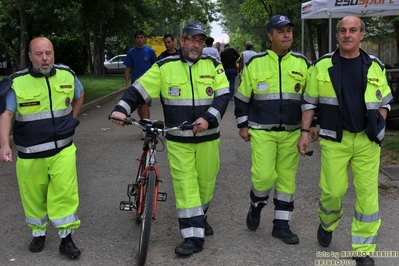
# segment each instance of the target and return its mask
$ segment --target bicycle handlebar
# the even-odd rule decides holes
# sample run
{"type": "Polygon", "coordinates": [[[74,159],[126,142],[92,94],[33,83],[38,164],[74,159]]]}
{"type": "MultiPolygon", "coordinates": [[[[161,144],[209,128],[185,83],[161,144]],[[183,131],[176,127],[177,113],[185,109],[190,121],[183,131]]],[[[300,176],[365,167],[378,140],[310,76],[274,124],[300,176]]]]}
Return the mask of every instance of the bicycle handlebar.
{"type": "Polygon", "coordinates": [[[187,120],[179,125],[173,127],[165,128],[164,127],[164,122],[159,120],[154,120],[146,119],[136,120],[133,118],[129,117],[125,119],[124,120],[113,117],[109,115],[108,119],[113,120],[111,119],[124,122],[124,124],[129,125],[133,125],[138,127],[147,132],[148,131],[160,133],[163,133],[174,130],[191,130],[196,126],[200,125],[201,123],[190,124],[186,124],[187,120]]]}

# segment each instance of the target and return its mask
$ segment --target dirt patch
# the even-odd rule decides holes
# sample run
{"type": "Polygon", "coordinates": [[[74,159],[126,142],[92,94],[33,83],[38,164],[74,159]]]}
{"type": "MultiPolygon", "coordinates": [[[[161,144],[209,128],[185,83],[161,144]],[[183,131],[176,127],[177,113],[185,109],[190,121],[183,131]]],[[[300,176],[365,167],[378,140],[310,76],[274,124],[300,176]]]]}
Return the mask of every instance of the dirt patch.
{"type": "Polygon", "coordinates": [[[381,167],[398,165],[399,168],[399,153],[392,150],[390,150],[382,149],[381,152],[380,163],[381,167]]]}
{"type": "Polygon", "coordinates": [[[399,189],[398,187],[394,185],[390,186],[384,185],[380,185],[379,188],[379,193],[380,195],[389,197],[396,200],[399,200],[399,189]]]}

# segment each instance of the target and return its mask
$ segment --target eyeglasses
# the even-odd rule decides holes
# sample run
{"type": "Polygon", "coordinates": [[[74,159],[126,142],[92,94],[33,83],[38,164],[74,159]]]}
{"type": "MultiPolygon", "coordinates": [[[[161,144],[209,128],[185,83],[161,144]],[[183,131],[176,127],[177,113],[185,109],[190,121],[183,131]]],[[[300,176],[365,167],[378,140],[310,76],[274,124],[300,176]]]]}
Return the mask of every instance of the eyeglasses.
{"type": "Polygon", "coordinates": [[[197,39],[193,37],[189,38],[187,37],[185,37],[183,38],[187,40],[191,43],[189,44],[193,44],[198,43],[198,45],[203,45],[205,44],[205,40],[201,39],[197,40],[197,39]]]}

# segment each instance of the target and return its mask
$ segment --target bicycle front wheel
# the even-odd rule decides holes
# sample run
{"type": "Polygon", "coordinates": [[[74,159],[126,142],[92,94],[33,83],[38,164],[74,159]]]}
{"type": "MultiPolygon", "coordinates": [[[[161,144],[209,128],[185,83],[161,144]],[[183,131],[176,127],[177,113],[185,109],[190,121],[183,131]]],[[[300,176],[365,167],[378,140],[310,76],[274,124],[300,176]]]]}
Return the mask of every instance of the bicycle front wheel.
{"type": "Polygon", "coordinates": [[[144,206],[143,211],[141,218],[141,225],[139,245],[138,258],[138,265],[144,265],[146,260],[148,250],[150,234],[154,202],[155,196],[156,176],[155,172],[149,169],[148,173],[145,188],[144,206]]]}

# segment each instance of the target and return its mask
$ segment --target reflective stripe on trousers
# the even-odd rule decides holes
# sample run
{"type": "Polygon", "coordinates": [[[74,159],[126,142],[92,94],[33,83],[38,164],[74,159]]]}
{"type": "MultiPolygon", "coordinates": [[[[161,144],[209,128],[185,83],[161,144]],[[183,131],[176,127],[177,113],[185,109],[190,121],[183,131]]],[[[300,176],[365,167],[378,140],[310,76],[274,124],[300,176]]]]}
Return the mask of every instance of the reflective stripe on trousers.
{"type": "Polygon", "coordinates": [[[334,230],[338,225],[343,214],[342,199],[346,192],[348,187],[348,163],[353,174],[353,182],[356,194],[355,213],[352,223],[352,248],[356,251],[375,251],[376,247],[376,238],[381,222],[378,199],[378,175],[380,160],[380,148],[378,144],[369,140],[364,131],[359,133],[351,133],[344,129],[343,134],[342,142],[340,143],[324,139],[320,140],[321,152],[321,167],[320,183],[321,193],[318,211],[321,222],[324,228],[330,231],[334,230]]]}

